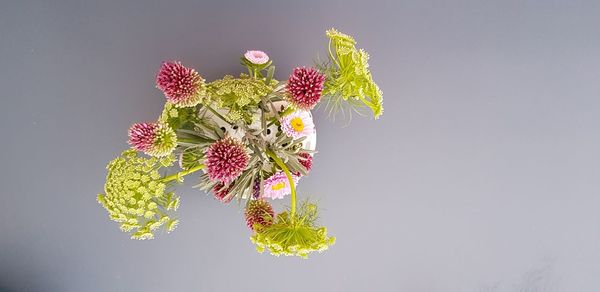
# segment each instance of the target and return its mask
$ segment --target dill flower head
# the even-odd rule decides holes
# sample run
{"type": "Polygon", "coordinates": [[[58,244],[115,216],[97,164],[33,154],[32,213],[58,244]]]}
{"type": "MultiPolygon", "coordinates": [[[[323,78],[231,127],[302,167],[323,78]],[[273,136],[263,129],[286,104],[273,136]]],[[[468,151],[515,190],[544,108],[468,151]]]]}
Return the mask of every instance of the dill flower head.
{"type": "Polygon", "coordinates": [[[244,54],[244,58],[253,64],[260,65],[267,63],[269,61],[269,57],[265,52],[257,50],[249,50],[244,54]]]}
{"type": "Polygon", "coordinates": [[[179,107],[191,107],[201,103],[203,98],[205,95],[205,81],[194,69],[183,66],[179,61],[172,61],[170,62],[163,62],[163,63],[156,77],[156,85],[165,95],[168,101],[179,107]]]}
{"type": "Polygon", "coordinates": [[[335,243],[335,237],[331,237],[327,235],[327,228],[315,224],[317,217],[317,205],[305,202],[293,217],[289,212],[284,212],[277,215],[273,223],[269,226],[255,229],[255,234],[251,236],[251,240],[256,246],[257,251],[261,253],[268,249],[271,254],[277,256],[281,255],[290,256],[298,256],[306,259],[310,253],[316,251],[321,252],[327,249],[335,243]]]}
{"type": "Polygon", "coordinates": [[[169,126],[174,130],[193,126],[194,122],[198,122],[198,112],[197,108],[193,107],[189,107],[183,108],[175,106],[172,102],[166,102],[162,112],[158,119],[158,122],[169,126]]]}
{"type": "MultiPolygon", "coordinates": [[[[264,181],[264,191],[263,196],[267,198],[276,199],[283,199],[284,196],[291,193],[291,188],[287,177],[284,172],[278,171],[270,177],[264,181]]],[[[300,177],[293,175],[292,177],[295,185],[300,177]]]]}
{"type": "Polygon", "coordinates": [[[213,190],[214,198],[221,202],[225,204],[229,203],[233,199],[233,195],[228,197],[227,196],[232,187],[232,185],[226,186],[225,184],[221,183],[217,183],[213,188],[213,190]]]}
{"type": "Polygon", "coordinates": [[[131,238],[141,240],[154,238],[154,232],[160,227],[164,227],[168,233],[173,231],[180,222],[171,214],[178,209],[180,198],[173,193],[166,191],[166,184],[161,181],[159,170],[163,167],[170,167],[175,159],[171,156],[160,158],[139,157],[135,150],[130,149],[125,151],[107,165],[108,172],[104,189],[105,194],[99,194],[96,199],[108,212],[111,220],[118,222],[122,231],[131,233],[131,238]]]}
{"type": "Polygon", "coordinates": [[[324,85],[323,94],[325,98],[330,98],[327,103],[331,111],[337,110],[343,107],[342,102],[346,102],[349,106],[355,110],[361,107],[369,107],[373,113],[373,116],[377,119],[383,112],[383,104],[382,93],[378,86],[373,79],[368,65],[369,54],[362,49],[358,50],[355,46],[356,42],[351,36],[342,33],[334,29],[330,29],[325,33],[330,40],[330,52],[333,50],[336,54],[330,53],[331,65],[327,66],[323,66],[322,70],[327,76],[327,80],[324,85]]]}
{"type": "Polygon", "coordinates": [[[128,143],[135,149],[152,156],[159,157],[165,156],[171,154],[177,145],[177,138],[175,132],[171,128],[160,123],[136,123],[131,126],[128,133],[129,139],[128,143]]]}
{"type": "Polygon", "coordinates": [[[249,124],[252,122],[252,114],[263,97],[267,95],[273,91],[273,85],[268,85],[260,79],[252,78],[242,73],[239,78],[235,78],[231,75],[227,75],[223,78],[212,82],[208,84],[208,90],[217,107],[227,109],[227,113],[224,117],[230,122],[235,122],[242,120],[249,124]]]}
{"type": "Polygon", "coordinates": [[[322,91],[325,80],[325,76],[313,68],[298,67],[295,68],[286,85],[286,89],[289,94],[288,99],[294,106],[300,109],[309,110],[313,109],[316,104],[320,101],[322,91]]]}
{"type": "Polygon", "coordinates": [[[206,152],[205,159],[205,163],[210,180],[216,180],[225,183],[229,183],[238,177],[246,167],[248,164],[249,157],[243,145],[238,141],[231,138],[224,138],[210,145],[206,152]]]}
{"type": "Polygon", "coordinates": [[[270,226],[273,222],[274,216],[274,212],[271,204],[264,200],[258,199],[260,200],[250,200],[247,205],[244,212],[247,226],[252,230],[254,230],[270,226]]]}
{"type": "Polygon", "coordinates": [[[307,111],[300,110],[291,113],[280,118],[280,122],[282,131],[289,137],[296,139],[314,134],[315,130],[315,126],[313,122],[312,115],[307,111]]]}

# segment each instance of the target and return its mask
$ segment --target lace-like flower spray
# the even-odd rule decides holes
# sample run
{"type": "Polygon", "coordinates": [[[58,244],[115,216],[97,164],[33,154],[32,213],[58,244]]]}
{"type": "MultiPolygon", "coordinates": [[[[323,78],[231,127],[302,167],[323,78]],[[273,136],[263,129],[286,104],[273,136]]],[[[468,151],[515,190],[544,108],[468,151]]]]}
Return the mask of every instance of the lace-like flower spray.
{"type": "Polygon", "coordinates": [[[325,80],[325,76],[313,68],[299,67],[295,68],[286,85],[286,89],[289,94],[288,99],[295,107],[305,110],[311,110],[320,100],[325,80]]]}
{"type": "Polygon", "coordinates": [[[202,102],[204,97],[206,96],[205,81],[194,69],[183,66],[180,62],[176,61],[163,63],[156,77],[156,86],[164,93],[167,100],[178,107],[192,107],[202,102]]]}
{"type": "MultiPolygon", "coordinates": [[[[287,195],[291,194],[291,188],[287,177],[284,172],[279,171],[274,174],[270,177],[264,181],[264,191],[263,196],[267,198],[276,199],[283,199],[287,195]]],[[[294,175],[293,178],[294,184],[296,184],[300,177],[294,175]]]]}
{"type": "Polygon", "coordinates": [[[141,240],[154,238],[154,232],[161,226],[165,228],[167,232],[173,231],[180,222],[172,216],[179,206],[179,197],[173,193],[166,191],[166,183],[161,178],[159,171],[162,167],[170,167],[175,159],[171,156],[160,158],[151,158],[139,157],[135,150],[131,149],[125,151],[107,165],[108,172],[104,189],[105,194],[99,194],[96,199],[108,212],[111,220],[118,222],[122,231],[131,233],[131,238],[141,240]]]}
{"type": "Polygon", "coordinates": [[[244,58],[250,62],[251,63],[257,65],[261,65],[266,63],[269,61],[269,57],[265,52],[257,50],[249,50],[244,54],[244,58]]]}
{"type": "Polygon", "coordinates": [[[158,123],[138,123],[131,126],[128,133],[129,139],[128,143],[135,149],[143,152],[151,156],[162,157],[171,154],[177,145],[177,138],[175,132],[168,126],[158,123]]]}
{"type": "Polygon", "coordinates": [[[309,136],[315,132],[315,126],[313,122],[312,115],[307,111],[300,110],[284,116],[280,120],[281,128],[284,133],[289,137],[296,139],[303,137],[309,136]]]}
{"type": "Polygon", "coordinates": [[[298,256],[306,259],[310,253],[318,251],[319,252],[326,250],[335,243],[335,237],[331,237],[327,235],[327,228],[315,224],[317,217],[317,205],[305,202],[301,207],[298,213],[291,215],[289,211],[278,214],[272,225],[255,229],[255,234],[251,236],[251,240],[256,246],[258,252],[263,252],[269,250],[272,255],[278,256],[282,255],[289,256],[298,256]]]}
{"type": "Polygon", "coordinates": [[[243,145],[239,142],[231,138],[225,138],[210,145],[205,156],[205,162],[210,180],[215,181],[219,181],[225,183],[229,183],[238,177],[247,166],[249,158],[243,145]]]}
{"type": "Polygon", "coordinates": [[[355,48],[356,42],[353,37],[342,33],[334,29],[330,29],[325,33],[330,40],[329,47],[329,52],[330,64],[322,66],[321,70],[326,74],[327,80],[324,85],[323,96],[328,99],[326,103],[330,114],[344,109],[345,106],[349,106],[351,110],[348,112],[357,111],[366,106],[371,109],[376,120],[383,112],[383,105],[382,92],[374,81],[370,72],[368,62],[369,56],[367,52],[362,49],[359,50],[355,48]]]}
{"type": "Polygon", "coordinates": [[[246,207],[244,212],[247,226],[252,230],[258,229],[270,226],[273,222],[274,218],[274,212],[271,204],[264,200],[251,200],[246,207]]]}

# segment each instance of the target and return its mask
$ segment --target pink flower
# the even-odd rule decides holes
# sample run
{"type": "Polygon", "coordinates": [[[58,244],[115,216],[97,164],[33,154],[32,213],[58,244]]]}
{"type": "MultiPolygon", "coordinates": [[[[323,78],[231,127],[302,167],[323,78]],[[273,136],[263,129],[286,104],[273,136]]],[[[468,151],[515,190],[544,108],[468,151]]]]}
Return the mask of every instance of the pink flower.
{"type": "Polygon", "coordinates": [[[174,150],[177,144],[177,140],[176,135],[170,127],[157,123],[136,123],[131,126],[128,133],[129,139],[128,143],[135,149],[143,152],[149,155],[159,157],[168,155],[174,150]]]}
{"type": "Polygon", "coordinates": [[[298,160],[299,162],[306,170],[308,172],[311,170],[312,166],[312,161],[313,157],[308,153],[300,153],[299,156],[300,156],[298,160]]]}
{"type": "Polygon", "coordinates": [[[253,231],[255,227],[267,227],[272,225],[274,217],[274,212],[272,206],[267,201],[263,200],[251,200],[246,207],[244,212],[247,226],[253,231]]]}
{"type": "Polygon", "coordinates": [[[197,105],[201,102],[205,88],[204,80],[194,69],[185,67],[179,61],[173,61],[171,62],[163,62],[156,79],[156,86],[164,93],[167,100],[178,107],[189,107],[197,105]]]}
{"type": "Polygon", "coordinates": [[[323,85],[325,81],[325,76],[313,68],[297,67],[290,76],[285,89],[290,93],[289,101],[298,108],[306,110],[311,110],[320,100],[321,94],[323,89],[323,85]]]}
{"type": "Polygon", "coordinates": [[[225,204],[230,202],[233,198],[233,195],[228,198],[226,198],[233,185],[226,187],[225,184],[221,183],[217,183],[213,188],[213,192],[215,199],[216,199],[225,204]]]}
{"type": "Polygon", "coordinates": [[[253,64],[260,65],[267,63],[269,61],[269,57],[265,52],[256,50],[248,50],[244,55],[245,59],[246,59],[253,64]]]}
{"type": "Polygon", "coordinates": [[[239,142],[231,138],[224,138],[210,145],[206,153],[205,162],[210,180],[217,180],[224,183],[229,183],[239,176],[248,164],[249,157],[243,145],[239,142]]]}
{"type": "Polygon", "coordinates": [[[315,132],[315,126],[313,122],[312,116],[310,112],[301,110],[302,111],[296,111],[290,114],[284,116],[280,118],[280,122],[282,131],[289,137],[296,139],[303,137],[309,136],[315,132]]]}
{"type": "MultiPolygon", "coordinates": [[[[279,171],[274,174],[270,177],[264,181],[264,197],[275,199],[282,199],[286,195],[291,194],[291,188],[289,184],[289,181],[287,177],[284,172],[279,171]]],[[[300,178],[297,176],[293,175],[292,179],[295,185],[300,178]]]]}

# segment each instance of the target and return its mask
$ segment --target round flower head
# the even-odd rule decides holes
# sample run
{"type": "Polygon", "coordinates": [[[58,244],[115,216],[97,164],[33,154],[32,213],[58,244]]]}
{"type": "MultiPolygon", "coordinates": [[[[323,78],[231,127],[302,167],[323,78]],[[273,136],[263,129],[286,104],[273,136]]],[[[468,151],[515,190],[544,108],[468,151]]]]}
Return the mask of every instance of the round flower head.
{"type": "Polygon", "coordinates": [[[206,152],[205,161],[209,178],[214,181],[215,180],[225,183],[229,183],[239,176],[248,164],[248,155],[243,145],[239,142],[231,138],[224,138],[210,145],[206,152]]]}
{"type": "Polygon", "coordinates": [[[129,139],[129,144],[135,149],[143,152],[151,156],[160,157],[168,155],[174,150],[177,145],[177,138],[175,133],[171,128],[160,123],[136,123],[131,126],[128,133],[129,139]]]}
{"type": "Polygon", "coordinates": [[[178,107],[191,107],[200,103],[205,93],[205,81],[194,69],[183,66],[180,62],[176,61],[163,63],[157,75],[156,81],[157,87],[164,93],[167,100],[178,107]]]}
{"type": "MultiPolygon", "coordinates": [[[[264,181],[264,192],[263,196],[267,198],[276,199],[282,199],[286,195],[291,194],[291,188],[289,184],[289,181],[287,177],[284,172],[278,171],[270,177],[264,181]]],[[[293,175],[292,177],[295,185],[300,177],[293,175]]]]}
{"type": "Polygon", "coordinates": [[[261,65],[266,63],[269,61],[269,57],[265,52],[256,50],[249,50],[244,54],[244,58],[250,62],[251,63],[257,65],[261,65]]]}
{"type": "Polygon", "coordinates": [[[174,156],[168,156],[161,158],[140,156],[140,153],[129,148],[107,165],[108,172],[104,189],[104,194],[99,194],[97,200],[108,212],[111,220],[118,222],[122,231],[131,233],[131,239],[145,240],[153,238],[159,227],[163,227],[168,232],[174,231],[179,222],[175,215],[180,203],[180,198],[172,192],[167,191],[167,184],[162,179],[161,175],[167,167],[173,166],[174,156]]]}
{"type": "Polygon", "coordinates": [[[308,136],[315,132],[315,126],[313,122],[312,115],[307,111],[297,111],[290,114],[281,117],[280,121],[282,130],[286,135],[295,139],[308,136]]]}
{"type": "Polygon", "coordinates": [[[233,196],[227,197],[228,194],[232,187],[232,185],[226,187],[225,184],[221,183],[217,183],[213,188],[213,192],[215,199],[219,200],[221,202],[226,204],[230,202],[233,198],[233,196]]]}
{"type": "Polygon", "coordinates": [[[274,212],[272,206],[267,201],[263,200],[250,200],[244,212],[247,226],[252,230],[270,226],[273,222],[274,216],[274,212]]]}
{"type": "Polygon", "coordinates": [[[290,76],[285,89],[290,93],[289,101],[298,108],[306,110],[311,110],[320,100],[325,80],[325,76],[313,68],[297,67],[290,76]]]}

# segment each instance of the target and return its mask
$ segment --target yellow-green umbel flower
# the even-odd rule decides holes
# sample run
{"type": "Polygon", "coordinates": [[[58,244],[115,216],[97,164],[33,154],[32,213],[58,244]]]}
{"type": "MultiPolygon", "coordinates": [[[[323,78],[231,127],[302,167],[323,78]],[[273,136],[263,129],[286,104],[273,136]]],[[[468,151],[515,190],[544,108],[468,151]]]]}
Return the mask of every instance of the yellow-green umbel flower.
{"type": "Polygon", "coordinates": [[[251,237],[251,241],[256,245],[257,251],[262,252],[268,249],[271,254],[277,256],[283,255],[288,256],[298,256],[304,258],[308,258],[308,254],[312,252],[322,252],[335,243],[335,237],[331,237],[327,235],[327,228],[322,226],[316,226],[315,221],[317,217],[317,205],[310,203],[305,203],[295,215],[291,215],[288,211],[278,214],[271,225],[260,228],[255,228],[255,234],[251,237]]]}
{"type": "Polygon", "coordinates": [[[229,110],[224,117],[231,122],[235,122],[242,119],[249,123],[251,122],[253,111],[261,100],[261,97],[266,96],[273,91],[273,86],[265,84],[262,80],[254,78],[241,73],[240,78],[235,78],[231,75],[227,75],[223,78],[212,82],[207,85],[210,97],[216,102],[217,107],[229,110]]]}
{"type": "Polygon", "coordinates": [[[166,191],[167,183],[162,180],[159,170],[163,167],[170,167],[175,159],[171,156],[160,158],[153,157],[149,158],[139,156],[135,150],[130,149],[125,151],[107,165],[108,172],[104,189],[105,194],[99,194],[97,200],[108,212],[111,220],[118,222],[122,231],[131,233],[131,238],[141,240],[154,238],[154,232],[160,227],[164,227],[167,232],[172,232],[177,226],[178,222],[173,216],[179,205],[179,197],[172,192],[166,191]]]}
{"type": "Polygon", "coordinates": [[[383,112],[383,105],[382,92],[374,81],[370,72],[368,62],[369,54],[362,49],[358,50],[355,46],[357,42],[350,36],[342,33],[334,29],[330,29],[325,33],[330,40],[329,45],[329,56],[331,60],[331,64],[322,68],[327,78],[324,85],[323,96],[328,99],[327,104],[331,111],[339,110],[346,104],[355,109],[365,106],[371,109],[376,120],[383,112]]]}

